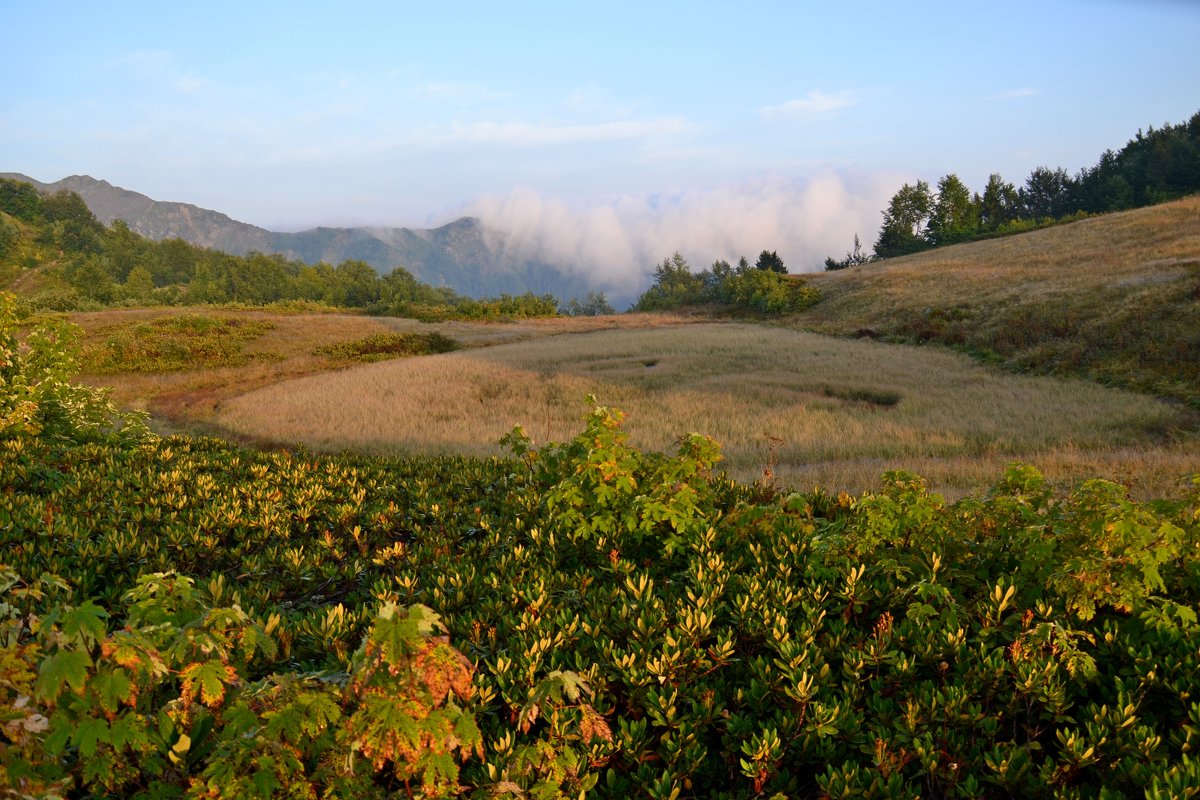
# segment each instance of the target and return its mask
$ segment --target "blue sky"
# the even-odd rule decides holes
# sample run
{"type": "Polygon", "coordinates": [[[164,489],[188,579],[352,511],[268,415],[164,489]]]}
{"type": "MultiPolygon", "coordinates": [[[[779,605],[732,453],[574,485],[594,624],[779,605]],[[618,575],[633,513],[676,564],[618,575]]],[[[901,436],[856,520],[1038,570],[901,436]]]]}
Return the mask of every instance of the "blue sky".
{"type": "Polygon", "coordinates": [[[955,172],[977,190],[994,170],[1019,185],[1035,166],[1083,168],[1145,126],[1187,120],[1200,106],[1200,3],[1181,0],[905,4],[892,2],[792,3],[303,3],[1,2],[6,67],[0,77],[0,171],[20,171],[44,182],[84,173],[160,199],[189,202],[280,231],[322,224],[429,225],[476,213],[544,255],[626,282],[677,248],[695,261],[777,248],[795,271],[816,268],[824,254],[844,252],[854,231],[873,242],[882,206],[902,182],[955,172]]]}

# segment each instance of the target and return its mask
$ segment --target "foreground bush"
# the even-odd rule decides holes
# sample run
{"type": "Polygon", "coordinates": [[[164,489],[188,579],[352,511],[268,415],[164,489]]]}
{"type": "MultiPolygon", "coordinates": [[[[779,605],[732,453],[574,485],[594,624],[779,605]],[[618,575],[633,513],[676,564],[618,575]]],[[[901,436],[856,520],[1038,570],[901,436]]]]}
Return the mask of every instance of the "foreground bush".
{"type": "Polygon", "coordinates": [[[1200,489],[1179,500],[1134,504],[1115,485],[1092,481],[1059,498],[1031,468],[1013,468],[987,497],[947,506],[911,474],[890,473],[881,492],[857,498],[773,493],[714,475],[718,450],[704,437],[689,437],[673,458],[630,449],[613,410],[597,409],[574,441],[535,449],[519,432],[508,438],[518,460],[345,460],[247,452],[217,442],[185,439],[76,446],[10,439],[0,460],[0,551],[6,554],[0,675],[4,781],[17,792],[140,796],[419,795],[655,797],[854,796],[1183,796],[1198,780],[1200,633],[1196,620],[1200,489]]]}

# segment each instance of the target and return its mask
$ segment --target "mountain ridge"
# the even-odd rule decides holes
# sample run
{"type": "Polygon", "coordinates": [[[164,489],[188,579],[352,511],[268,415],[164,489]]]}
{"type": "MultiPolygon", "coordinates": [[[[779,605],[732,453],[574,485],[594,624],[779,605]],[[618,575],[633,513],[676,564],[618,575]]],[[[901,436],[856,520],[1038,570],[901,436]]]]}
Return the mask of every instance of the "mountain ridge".
{"type": "Polygon", "coordinates": [[[492,251],[487,238],[497,236],[474,217],[463,217],[434,229],[376,226],[348,227],[320,226],[296,232],[277,232],[236,220],[223,213],[178,201],[161,201],[87,175],[73,175],[49,184],[20,173],[6,172],[0,177],[29,183],[45,194],[65,190],[76,192],[101,223],[108,225],[119,218],[135,232],[157,241],[176,237],[195,245],[239,255],[254,251],[278,254],[308,263],[362,260],[383,274],[402,266],[421,281],[436,286],[448,286],[460,294],[476,297],[530,292],[566,298],[583,295],[590,288],[581,276],[569,274],[545,262],[511,256],[507,247],[492,251]]]}

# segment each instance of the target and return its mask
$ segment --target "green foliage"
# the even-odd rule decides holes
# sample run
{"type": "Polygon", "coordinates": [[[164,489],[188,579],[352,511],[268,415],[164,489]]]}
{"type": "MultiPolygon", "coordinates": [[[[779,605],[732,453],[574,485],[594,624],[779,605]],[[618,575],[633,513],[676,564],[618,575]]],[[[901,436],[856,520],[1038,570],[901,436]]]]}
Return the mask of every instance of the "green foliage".
{"type": "MultiPolygon", "coordinates": [[[[201,305],[233,303],[260,306],[282,302],[306,302],[423,319],[506,320],[556,316],[559,304],[553,296],[532,294],[476,299],[461,296],[447,288],[436,288],[419,282],[400,266],[384,277],[362,260],[347,260],[335,266],[323,263],[311,265],[279,255],[255,252],[236,256],[196,246],[176,237],[157,242],[140,237],[119,219],[108,228],[101,226],[78,195],[65,191],[43,197],[32,185],[6,180],[0,183],[0,210],[30,225],[36,252],[30,253],[31,266],[56,269],[66,280],[64,285],[49,287],[29,299],[34,308],[45,310],[93,310],[109,305],[201,305]]],[[[0,217],[0,261],[13,246],[15,226],[0,217]]]]}
{"type": "MultiPolygon", "coordinates": [[[[27,796],[440,797],[471,791],[478,797],[1047,796],[1176,796],[1192,785],[1200,733],[1200,580],[1200,475],[1182,499],[1135,503],[1115,484],[1092,480],[1060,498],[1033,468],[1013,466],[986,497],[949,505],[910,472],[887,473],[880,491],[857,498],[738,485],[716,472],[720,448],[702,435],[686,434],[672,457],[631,447],[618,410],[597,406],[572,441],[536,447],[519,428],[504,439],[515,459],[356,460],[244,451],[221,442],[180,438],[125,441],[79,434],[73,404],[59,426],[18,424],[0,444],[0,787],[27,796]]],[[[6,387],[63,368],[58,344],[17,344],[8,324],[3,349],[6,387]]]]}
{"type": "Polygon", "coordinates": [[[7,257],[15,248],[18,241],[20,232],[16,224],[15,224],[6,217],[0,216],[0,259],[7,257]]]}
{"type": "Polygon", "coordinates": [[[326,358],[370,362],[400,357],[450,352],[458,348],[458,342],[440,333],[413,333],[390,333],[374,334],[357,340],[320,346],[315,350],[315,354],[326,358]]]}
{"type": "Polygon", "coordinates": [[[120,324],[107,331],[83,352],[80,362],[81,370],[93,374],[104,374],[120,372],[140,372],[149,373],[243,365],[253,357],[244,351],[244,344],[274,327],[270,321],[193,313],[185,313],[141,323],[120,324]]]}
{"type": "Polygon", "coordinates": [[[0,211],[27,222],[35,221],[43,217],[42,206],[42,199],[35,187],[31,184],[6,178],[0,178],[0,211]]]}
{"type": "Polygon", "coordinates": [[[477,300],[462,298],[455,301],[446,318],[477,321],[490,321],[553,317],[558,315],[558,303],[552,295],[536,295],[531,292],[515,296],[503,294],[498,298],[477,300]]]}
{"type": "Polygon", "coordinates": [[[787,277],[779,272],[760,269],[730,276],[725,283],[724,292],[729,299],[730,305],[739,310],[770,314],[791,313],[810,307],[820,298],[817,290],[808,286],[801,280],[787,277]]]}
{"type": "Polygon", "coordinates": [[[934,204],[934,198],[927,182],[919,180],[915,186],[905,183],[891,199],[888,207],[883,213],[883,221],[878,238],[874,246],[875,258],[888,258],[917,252],[928,247],[925,232],[934,204]]]}
{"type": "Polygon", "coordinates": [[[700,277],[691,273],[690,265],[680,253],[676,252],[656,267],[654,273],[654,284],[641,295],[633,307],[634,311],[651,311],[670,310],[701,303],[704,299],[704,282],[700,277]]]}
{"type": "Polygon", "coordinates": [[[755,269],[762,270],[783,274],[787,274],[787,269],[783,261],[778,255],[776,251],[768,251],[764,249],[760,254],[755,264],[755,269]]]}
{"type": "MultiPolygon", "coordinates": [[[[1107,150],[1095,165],[1071,176],[1063,168],[1035,167],[1019,190],[996,173],[990,176],[982,196],[973,196],[953,173],[941,179],[936,196],[922,180],[914,187],[906,184],[891,198],[875,248],[875,258],[885,258],[909,254],[926,248],[997,235],[1009,235],[1093,214],[1146,206],[1200,191],[1200,111],[1187,122],[1141,131],[1118,152],[1107,150]]],[[[826,269],[839,269],[850,264],[826,259],[826,269]]]]}
{"type": "Polygon", "coordinates": [[[251,796],[442,796],[464,790],[497,797],[912,795],[1167,795],[1189,781],[1200,736],[1200,629],[1195,616],[1200,568],[1200,486],[1179,500],[1134,503],[1112,484],[1091,482],[1060,498],[1031,467],[1011,468],[988,496],[948,505],[911,473],[889,473],[880,491],[863,497],[787,494],[732,483],[716,472],[720,451],[704,436],[686,435],[674,456],[640,452],[629,445],[616,410],[596,407],[577,438],[537,448],[520,430],[506,438],[515,460],[353,460],[243,451],[214,441],[184,439],[63,447],[35,438],[0,443],[0,517],[0,709],[5,721],[1,780],[25,793],[251,796]]]}
{"type": "Polygon", "coordinates": [[[844,258],[840,260],[836,260],[831,257],[826,258],[824,264],[825,271],[835,271],[868,263],[874,258],[863,251],[861,242],[856,232],[853,238],[853,242],[852,249],[845,254],[844,258]]]}
{"type": "Polygon", "coordinates": [[[955,174],[945,175],[938,183],[936,199],[930,214],[926,237],[931,244],[938,246],[965,240],[973,236],[980,225],[982,200],[977,196],[972,198],[971,193],[955,174]]]}
{"type": "MultiPolygon", "coordinates": [[[[377,796],[379,787],[394,781],[426,797],[443,796],[457,785],[458,769],[452,755],[482,755],[480,734],[471,716],[456,703],[470,692],[471,670],[465,658],[435,633],[441,628],[436,614],[419,605],[403,610],[386,603],[375,617],[348,674],[339,677],[264,670],[277,661],[279,616],[257,619],[236,604],[220,604],[220,582],[203,591],[184,576],[157,573],[145,576],[124,596],[125,624],[109,629],[109,613],[92,603],[50,606],[40,617],[6,619],[8,639],[0,665],[0,699],[6,711],[5,735],[11,740],[0,764],[0,780],[10,792],[130,796],[152,790],[156,796],[256,797],[329,795],[343,797],[377,796]]],[[[8,570],[6,594],[20,601],[21,579],[8,570]]]]}
{"type": "Polygon", "coordinates": [[[590,291],[582,298],[573,298],[563,305],[558,311],[567,316],[596,316],[611,315],[616,313],[615,308],[611,305],[603,292],[590,291]]]}
{"type": "Polygon", "coordinates": [[[763,266],[752,268],[742,258],[738,269],[732,269],[727,262],[719,261],[699,274],[692,274],[686,260],[677,252],[655,269],[655,284],[641,296],[633,307],[634,311],[657,311],[709,304],[742,313],[757,314],[779,314],[799,311],[812,305],[819,299],[819,294],[800,279],[787,276],[781,260],[772,252],[764,251],[759,260],[763,266]]]}
{"type": "Polygon", "coordinates": [[[19,338],[13,296],[0,292],[0,439],[38,439],[60,442],[94,441],[114,434],[139,439],[145,432],[144,421],[137,415],[118,411],[104,390],[79,385],[70,381],[75,372],[75,333],[63,323],[51,320],[37,325],[19,338]]]}

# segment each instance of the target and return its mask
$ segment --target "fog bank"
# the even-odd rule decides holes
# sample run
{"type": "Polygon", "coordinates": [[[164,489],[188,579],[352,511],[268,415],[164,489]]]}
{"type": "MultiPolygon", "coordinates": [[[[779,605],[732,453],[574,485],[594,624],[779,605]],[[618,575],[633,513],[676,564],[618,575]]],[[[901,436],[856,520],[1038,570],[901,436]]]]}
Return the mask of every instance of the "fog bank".
{"type": "Polygon", "coordinates": [[[849,250],[856,232],[868,251],[873,243],[887,202],[909,175],[827,170],[804,179],[771,178],[729,187],[645,196],[617,196],[600,202],[572,203],[525,188],[479,199],[466,212],[479,218],[489,232],[489,246],[502,259],[541,260],[566,272],[584,276],[591,287],[623,296],[636,294],[649,285],[654,266],[677,250],[686,257],[695,273],[721,258],[733,263],[744,254],[752,263],[763,249],[777,251],[792,273],[821,271],[826,256],[841,257],[849,250]]]}

